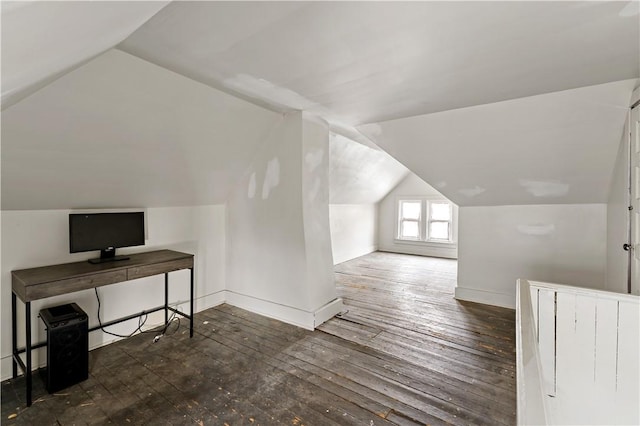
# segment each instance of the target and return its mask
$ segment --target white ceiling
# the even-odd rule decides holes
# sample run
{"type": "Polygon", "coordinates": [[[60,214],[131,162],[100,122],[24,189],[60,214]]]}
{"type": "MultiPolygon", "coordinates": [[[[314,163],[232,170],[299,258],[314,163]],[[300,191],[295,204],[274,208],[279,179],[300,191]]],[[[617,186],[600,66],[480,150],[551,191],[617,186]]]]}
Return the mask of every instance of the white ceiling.
{"type": "Polygon", "coordinates": [[[122,43],[121,49],[205,83],[256,98],[270,105],[320,112],[327,119],[353,125],[453,109],[636,77],[640,76],[638,16],[626,7],[629,2],[491,2],[474,1],[470,2],[174,2],[166,7],[122,43]]]}
{"type": "Polygon", "coordinates": [[[607,201],[613,168],[630,102],[630,94],[637,80],[617,82],[419,116],[360,126],[360,130],[385,150],[458,205],[469,206],[524,204],[580,203],[602,203],[607,201]]]}
{"type": "Polygon", "coordinates": [[[401,181],[409,174],[409,170],[385,152],[368,147],[340,135],[332,134],[330,140],[330,204],[375,204],[383,198],[401,181]]]}
{"type": "MultiPolygon", "coordinates": [[[[152,129],[130,129],[136,119],[116,111],[133,109],[170,134],[181,133],[185,116],[169,112],[187,110],[200,103],[199,90],[186,90],[184,95],[155,83],[137,88],[126,82],[129,68],[137,70],[144,61],[128,59],[115,80],[109,76],[65,80],[68,86],[78,85],[88,94],[104,97],[109,108],[63,91],[71,89],[54,80],[83,64],[92,65],[98,55],[113,46],[147,61],[148,73],[170,75],[168,86],[196,86],[211,95],[210,108],[221,108],[221,116],[235,123],[225,108],[232,101],[194,80],[276,111],[303,110],[322,116],[334,130],[373,148],[373,144],[357,130],[364,130],[400,161],[460,205],[540,203],[602,202],[622,129],[620,121],[634,81],[622,81],[640,77],[639,2],[556,1],[552,2],[217,2],[2,2],[3,209],[7,189],[35,185],[19,166],[8,166],[13,176],[6,175],[5,151],[27,164],[31,155],[44,162],[40,152],[20,150],[21,139],[7,139],[19,124],[26,127],[23,137],[36,135],[48,142],[49,155],[60,160],[70,147],[62,137],[49,137],[52,116],[64,122],[75,114],[91,126],[85,107],[121,120],[122,130],[113,131],[104,123],[102,141],[146,148],[150,140],[131,141],[126,129],[152,136],[152,129]],[[568,90],[605,84],[602,89],[568,90]],[[36,102],[42,92],[48,109],[36,102]],[[118,84],[132,92],[124,94],[118,84]]],[[[224,179],[237,177],[236,164],[228,148],[208,146],[198,134],[184,138],[162,139],[170,152],[194,151],[178,171],[182,172],[166,204],[219,201],[221,194],[198,183],[194,189],[185,189],[198,173],[222,174],[224,179]],[[197,151],[215,156],[215,161],[207,165],[197,151]]],[[[134,179],[158,200],[163,196],[155,180],[132,168],[123,170],[118,181],[103,167],[98,175],[114,185],[134,179]]],[[[255,144],[263,125],[258,123],[255,135],[244,134],[241,152],[255,144]]],[[[215,133],[200,113],[193,124],[215,133]]],[[[347,155],[342,162],[347,177],[351,163],[347,155]]],[[[107,70],[121,63],[111,55],[107,70]]],[[[237,128],[233,125],[219,130],[225,135],[237,128]]],[[[155,177],[160,160],[148,170],[155,177]]]]}
{"type": "Polygon", "coordinates": [[[2,66],[1,70],[2,86],[2,109],[6,108],[82,63],[109,49],[123,40],[169,2],[165,1],[130,2],[97,1],[91,2],[57,2],[1,1],[2,24],[1,28],[2,66]]]}

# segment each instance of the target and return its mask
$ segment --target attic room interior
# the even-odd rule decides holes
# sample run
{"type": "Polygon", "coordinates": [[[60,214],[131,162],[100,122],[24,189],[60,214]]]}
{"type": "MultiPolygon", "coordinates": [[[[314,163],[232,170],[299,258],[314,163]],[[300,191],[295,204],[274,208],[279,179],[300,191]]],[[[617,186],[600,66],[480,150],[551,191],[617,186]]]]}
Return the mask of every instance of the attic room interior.
{"type": "Polygon", "coordinates": [[[367,424],[640,424],[640,406],[640,3],[636,1],[456,2],[18,1],[1,1],[1,226],[0,357],[2,421],[7,424],[367,424]],[[76,229],[93,219],[96,233],[110,226],[121,240],[98,243],[76,229]]]}

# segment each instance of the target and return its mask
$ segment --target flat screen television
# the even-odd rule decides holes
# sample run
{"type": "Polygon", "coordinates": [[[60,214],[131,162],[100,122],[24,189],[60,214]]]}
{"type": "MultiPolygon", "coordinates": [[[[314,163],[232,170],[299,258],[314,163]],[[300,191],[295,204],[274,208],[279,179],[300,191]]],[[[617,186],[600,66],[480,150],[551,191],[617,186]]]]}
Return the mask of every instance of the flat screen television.
{"type": "Polygon", "coordinates": [[[111,261],[126,260],[128,256],[116,256],[116,248],[144,245],[145,241],[144,212],[119,212],[117,213],[89,213],[69,214],[69,240],[71,253],[100,250],[101,254],[99,258],[89,260],[90,263],[99,263],[111,261]]]}

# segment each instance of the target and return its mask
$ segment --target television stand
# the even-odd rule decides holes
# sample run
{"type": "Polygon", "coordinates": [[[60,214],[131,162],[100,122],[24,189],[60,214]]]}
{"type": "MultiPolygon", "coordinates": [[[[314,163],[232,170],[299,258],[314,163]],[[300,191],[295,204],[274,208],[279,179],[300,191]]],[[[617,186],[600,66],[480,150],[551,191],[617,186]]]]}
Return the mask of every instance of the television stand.
{"type": "Polygon", "coordinates": [[[46,346],[47,342],[32,344],[31,335],[31,302],[33,301],[122,282],[134,280],[140,278],[164,274],[164,304],[158,307],[117,319],[89,328],[89,332],[135,318],[142,314],[160,311],[164,311],[164,322],[168,325],[170,311],[190,320],[190,337],[193,337],[194,277],[194,255],[170,250],[160,250],[150,252],[131,254],[128,260],[110,263],[106,262],[96,265],[85,261],[12,271],[12,307],[11,311],[12,337],[13,379],[17,377],[19,366],[26,376],[26,406],[32,406],[32,350],[46,346]],[[190,269],[190,308],[188,315],[169,305],[169,272],[190,269]],[[18,348],[17,305],[18,298],[24,303],[25,325],[25,347],[18,348]],[[26,362],[22,361],[21,354],[25,354],[26,362]]]}

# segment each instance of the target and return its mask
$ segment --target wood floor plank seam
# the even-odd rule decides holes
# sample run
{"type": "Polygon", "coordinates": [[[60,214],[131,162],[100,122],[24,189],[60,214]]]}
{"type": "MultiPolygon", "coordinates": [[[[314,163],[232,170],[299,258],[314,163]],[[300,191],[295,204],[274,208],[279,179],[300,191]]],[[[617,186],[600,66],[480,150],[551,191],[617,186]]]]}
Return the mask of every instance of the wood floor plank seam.
{"type": "Polygon", "coordinates": [[[343,299],[346,310],[312,332],[224,304],[195,313],[193,338],[189,338],[187,319],[153,343],[153,334],[136,335],[90,352],[90,378],[56,396],[48,395],[40,379],[34,376],[34,406],[24,407],[24,377],[2,382],[2,423],[7,425],[74,424],[113,424],[290,425],[294,426],[357,425],[506,425],[515,424],[515,316],[513,310],[455,300],[456,260],[376,252],[335,266],[336,294],[343,299]]]}
{"type": "MultiPolygon", "coordinates": [[[[417,367],[421,365],[423,369],[430,374],[440,375],[441,381],[458,388],[463,392],[463,387],[467,387],[470,385],[480,386],[482,388],[477,391],[479,396],[496,396],[496,389],[488,384],[484,384],[472,378],[466,377],[458,377],[445,369],[439,368],[433,368],[433,366],[425,367],[423,364],[415,363],[411,360],[401,358],[394,355],[385,353],[383,354],[402,361],[404,365],[417,367]]],[[[369,351],[375,351],[377,358],[382,354],[375,349],[357,344],[358,350],[365,353],[369,351]]],[[[515,401],[515,392],[508,392],[506,395],[509,400],[515,401]]],[[[476,392],[475,389],[467,389],[466,392],[476,392]]],[[[381,357],[381,361],[387,361],[387,357],[381,357]]],[[[389,365],[394,365],[393,363],[389,363],[389,365]]]]}
{"type": "MultiPolygon", "coordinates": [[[[401,377],[391,374],[383,374],[384,369],[371,368],[364,363],[355,363],[346,358],[340,357],[336,359],[335,355],[323,361],[328,365],[339,366],[344,366],[343,370],[350,373],[355,377],[363,377],[363,372],[375,376],[382,383],[388,383],[406,389],[409,395],[413,394],[417,397],[424,397],[428,398],[434,403],[440,404],[440,407],[446,406],[453,407],[453,409],[449,408],[448,412],[457,411],[460,413],[465,407],[459,403],[452,402],[454,395],[441,395],[442,392],[432,391],[435,389],[431,384],[427,384],[432,390],[428,391],[422,386],[415,386],[416,381],[406,376],[401,377]]],[[[469,411],[476,419],[482,416],[495,420],[503,425],[504,421],[499,417],[495,417],[490,413],[484,411],[479,413],[473,411],[469,411]]],[[[309,349],[306,354],[313,353],[309,349]]]]}
{"type": "MultiPolygon", "coordinates": [[[[283,368],[279,365],[273,365],[268,361],[274,357],[264,354],[248,345],[244,342],[236,341],[227,337],[222,336],[218,335],[216,339],[225,340],[228,347],[234,347],[238,350],[247,350],[250,352],[243,352],[257,361],[259,360],[275,368],[281,369],[284,373],[289,374],[287,370],[283,368]]],[[[318,411],[318,414],[323,415],[321,411],[318,411]]]]}
{"type": "MultiPolygon", "coordinates": [[[[282,353],[278,353],[280,354],[276,354],[276,358],[281,359],[282,353]]],[[[387,412],[392,408],[387,407],[385,407],[385,412],[387,412]]],[[[381,414],[378,412],[373,413],[379,415],[381,414]]],[[[339,376],[334,372],[333,372],[335,376],[339,376]]],[[[296,359],[300,359],[298,358],[293,358],[296,359]]],[[[299,356],[299,352],[297,355],[299,356]]],[[[408,416],[406,417],[410,417],[412,416],[408,416]]],[[[328,369],[327,371],[329,371],[328,369]]]]}
{"type": "MultiPolygon", "coordinates": [[[[273,355],[263,352],[252,346],[241,336],[237,336],[236,340],[228,338],[232,341],[236,341],[236,344],[244,346],[250,350],[253,350],[252,355],[262,359],[263,362],[270,363],[269,359],[272,358],[277,359],[278,351],[273,355]]],[[[282,368],[281,366],[276,364],[275,367],[278,368],[282,368]]],[[[287,370],[283,368],[283,372],[287,370]]],[[[376,414],[375,412],[371,414],[376,414]]]]}
{"type": "MultiPolygon", "coordinates": [[[[397,335],[402,332],[405,339],[412,339],[413,341],[423,343],[435,348],[438,347],[454,352],[464,351],[463,357],[476,357],[491,362],[507,371],[515,372],[515,367],[502,357],[493,356],[493,354],[479,351],[450,342],[429,342],[425,340],[423,334],[392,324],[389,324],[384,331],[397,335]]],[[[339,317],[345,322],[367,326],[372,323],[361,318],[357,318],[347,315],[339,317]]],[[[333,323],[329,323],[318,328],[326,332],[330,329],[333,323]]]]}
{"type": "Polygon", "coordinates": [[[502,347],[494,347],[492,342],[487,339],[485,344],[481,346],[477,342],[485,341],[484,336],[482,340],[478,339],[478,337],[468,333],[463,335],[459,335],[454,333],[448,334],[446,329],[434,330],[431,327],[411,322],[407,320],[400,320],[389,315],[385,315],[377,311],[374,313],[368,313],[361,310],[357,311],[353,310],[351,315],[358,315],[380,323],[387,326],[394,325],[432,337],[447,342],[458,344],[463,344],[469,342],[473,342],[473,346],[469,347],[482,351],[485,351],[494,355],[498,355],[510,357],[513,351],[508,342],[500,345],[502,347]]]}
{"type": "MultiPolygon", "coordinates": [[[[401,368],[407,364],[397,357],[397,362],[388,359],[377,362],[377,358],[369,357],[366,363],[364,362],[354,365],[360,366],[378,374],[382,374],[382,372],[389,371],[387,377],[397,379],[399,375],[406,379],[399,381],[402,383],[413,383],[415,380],[418,384],[424,379],[423,383],[428,386],[437,388],[447,394],[443,397],[447,400],[447,396],[453,396],[456,392],[471,394],[474,392],[465,392],[466,390],[461,383],[457,386],[451,387],[442,385],[438,386],[440,380],[433,376],[427,374],[428,370],[418,371],[417,365],[411,372],[408,367],[401,368]],[[448,388],[453,390],[453,392],[447,392],[448,388]]],[[[487,401],[487,394],[477,395],[477,402],[483,401],[487,401]]],[[[328,351],[336,351],[336,346],[326,341],[328,351]]],[[[502,408],[502,402],[499,400],[494,400],[490,402],[502,408]]],[[[512,405],[504,405],[505,411],[510,410],[512,405]]],[[[345,360],[350,363],[353,356],[347,356],[345,360]]]]}

